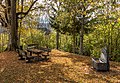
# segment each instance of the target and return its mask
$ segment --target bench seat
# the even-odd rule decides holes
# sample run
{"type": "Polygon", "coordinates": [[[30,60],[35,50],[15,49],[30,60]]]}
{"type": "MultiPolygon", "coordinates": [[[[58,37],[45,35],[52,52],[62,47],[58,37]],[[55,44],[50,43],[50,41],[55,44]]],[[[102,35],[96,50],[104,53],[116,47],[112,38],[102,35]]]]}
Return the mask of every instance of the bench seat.
{"type": "Polygon", "coordinates": [[[109,71],[110,68],[109,63],[109,59],[107,53],[107,51],[104,47],[101,52],[100,58],[96,58],[92,57],[92,62],[93,68],[97,70],[98,71],[109,71]]]}
{"type": "Polygon", "coordinates": [[[36,57],[33,56],[30,56],[27,52],[26,50],[17,49],[18,51],[18,59],[21,60],[25,60],[28,64],[28,62],[32,62],[30,61],[32,60],[36,57]]]}
{"type": "Polygon", "coordinates": [[[45,48],[41,47],[39,49],[44,51],[44,52],[40,54],[45,58],[42,59],[46,60],[50,59],[48,58],[50,54],[48,54],[52,51],[51,50],[50,48],[45,48]]]}
{"type": "Polygon", "coordinates": [[[98,71],[107,71],[108,70],[107,63],[105,63],[99,60],[100,59],[92,58],[92,60],[93,68],[97,70],[98,71]]]}

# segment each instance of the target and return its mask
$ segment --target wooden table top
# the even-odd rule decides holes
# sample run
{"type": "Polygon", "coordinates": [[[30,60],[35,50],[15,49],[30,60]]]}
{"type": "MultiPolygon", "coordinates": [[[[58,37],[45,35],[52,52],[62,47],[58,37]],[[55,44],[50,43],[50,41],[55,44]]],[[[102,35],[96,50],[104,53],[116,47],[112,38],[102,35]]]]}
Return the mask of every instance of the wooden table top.
{"type": "Polygon", "coordinates": [[[28,52],[39,53],[45,52],[43,50],[37,49],[27,49],[28,52]]]}

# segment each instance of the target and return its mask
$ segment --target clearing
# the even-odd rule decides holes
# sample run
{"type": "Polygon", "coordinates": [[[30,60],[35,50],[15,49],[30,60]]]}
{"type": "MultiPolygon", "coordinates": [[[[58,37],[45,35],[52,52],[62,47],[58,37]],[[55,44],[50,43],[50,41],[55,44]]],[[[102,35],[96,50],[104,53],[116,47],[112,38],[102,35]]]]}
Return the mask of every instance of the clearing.
{"type": "Polygon", "coordinates": [[[46,63],[45,61],[43,62],[25,63],[25,61],[19,60],[17,58],[17,53],[12,51],[10,52],[6,52],[0,53],[0,83],[120,83],[120,62],[114,62],[110,61],[110,71],[108,72],[96,72],[96,71],[92,69],[91,60],[91,58],[90,57],[77,55],[71,53],[59,51],[57,50],[52,50],[51,55],[50,53],[51,58],[46,63]]]}

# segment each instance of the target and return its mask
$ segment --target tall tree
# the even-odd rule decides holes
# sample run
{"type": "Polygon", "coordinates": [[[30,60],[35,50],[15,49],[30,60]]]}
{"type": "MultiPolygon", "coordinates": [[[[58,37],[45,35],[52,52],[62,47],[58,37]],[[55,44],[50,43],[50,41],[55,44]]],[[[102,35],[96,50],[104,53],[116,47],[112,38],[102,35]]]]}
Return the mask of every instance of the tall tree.
{"type": "Polygon", "coordinates": [[[0,8],[1,8],[4,10],[0,12],[1,13],[3,14],[0,14],[0,21],[4,27],[5,27],[9,28],[10,32],[10,40],[9,44],[11,45],[8,45],[8,50],[14,50],[18,47],[19,47],[17,43],[19,39],[18,36],[18,25],[19,21],[17,20],[22,19],[25,17],[27,17],[25,16],[29,14],[28,13],[32,10],[37,9],[35,8],[39,8],[41,7],[36,7],[32,8],[34,5],[38,0],[33,0],[35,1],[32,0],[31,3],[31,4],[27,11],[24,10],[25,5],[24,7],[23,3],[27,0],[21,0],[21,3],[20,2],[20,0],[16,1],[17,0],[1,0],[0,3],[0,8]],[[17,2],[19,6],[19,2],[21,4],[21,7],[18,7],[21,9],[18,9],[17,13],[16,10],[17,8],[16,7],[17,3],[16,5],[17,2]]]}
{"type": "Polygon", "coordinates": [[[75,35],[78,33],[80,37],[80,54],[84,54],[83,53],[84,48],[83,50],[84,33],[88,32],[86,33],[90,32],[91,28],[88,28],[96,21],[96,17],[98,16],[94,16],[95,11],[99,8],[99,4],[98,6],[96,5],[98,1],[88,0],[89,1],[85,0],[80,1],[82,0],[69,1],[63,0],[62,2],[62,6],[61,6],[62,11],[59,16],[56,17],[59,19],[57,19],[61,26],[59,27],[61,32],[67,33],[65,32],[67,32],[73,35],[73,51],[74,51],[76,46],[75,45],[75,35]]]}
{"type": "MultiPolygon", "coordinates": [[[[60,0],[56,1],[57,0],[49,0],[49,3],[48,1],[47,6],[49,7],[48,11],[49,10],[50,24],[56,31],[56,49],[59,49],[60,44],[59,42],[60,40],[59,41],[60,35],[60,31],[59,27],[60,29],[60,24],[57,20],[58,15],[59,17],[60,12],[61,4],[60,0]]],[[[47,0],[46,1],[47,3],[47,0]]]]}

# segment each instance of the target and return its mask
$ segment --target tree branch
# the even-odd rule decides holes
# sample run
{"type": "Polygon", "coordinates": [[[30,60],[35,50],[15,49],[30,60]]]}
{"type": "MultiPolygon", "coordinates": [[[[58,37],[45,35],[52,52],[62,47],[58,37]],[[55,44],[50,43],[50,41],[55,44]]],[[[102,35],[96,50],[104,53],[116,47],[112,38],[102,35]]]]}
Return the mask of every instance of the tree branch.
{"type": "Polygon", "coordinates": [[[1,7],[6,8],[6,6],[2,4],[3,0],[0,0],[0,3],[1,7]]]}
{"type": "Polygon", "coordinates": [[[3,17],[0,15],[0,21],[2,24],[2,25],[6,27],[7,25],[7,24],[3,17]]]}
{"type": "Polygon", "coordinates": [[[0,3],[1,7],[5,9],[7,7],[5,5],[1,4],[0,3]]]}
{"type": "Polygon", "coordinates": [[[37,9],[38,9],[42,8],[41,9],[45,7],[39,6],[37,7],[35,7],[29,11],[33,11],[37,9]]]}
{"type": "Polygon", "coordinates": [[[31,5],[27,11],[25,12],[19,12],[17,13],[17,17],[21,14],[25,15],[24,16],[19,18],[20,19],[22,19],[27,15],[34,5],[38,0],[35,0],[31,5]]]}

